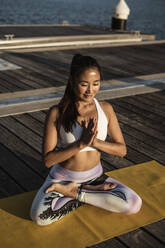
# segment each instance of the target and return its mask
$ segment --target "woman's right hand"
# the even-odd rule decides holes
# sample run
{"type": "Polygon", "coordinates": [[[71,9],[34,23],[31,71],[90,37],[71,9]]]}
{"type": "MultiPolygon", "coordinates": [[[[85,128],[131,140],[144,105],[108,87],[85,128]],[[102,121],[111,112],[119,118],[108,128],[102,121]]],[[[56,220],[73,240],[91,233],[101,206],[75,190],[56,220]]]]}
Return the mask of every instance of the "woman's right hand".
{"type": "Polygon", "coordinates": [[[85,146],[89,146],[92,145],[93,142],[97,135],[97,123],[96,118],[89,118],[91,119],[82,121],[83,130],[80,140],[81,145],[85,146]]]}

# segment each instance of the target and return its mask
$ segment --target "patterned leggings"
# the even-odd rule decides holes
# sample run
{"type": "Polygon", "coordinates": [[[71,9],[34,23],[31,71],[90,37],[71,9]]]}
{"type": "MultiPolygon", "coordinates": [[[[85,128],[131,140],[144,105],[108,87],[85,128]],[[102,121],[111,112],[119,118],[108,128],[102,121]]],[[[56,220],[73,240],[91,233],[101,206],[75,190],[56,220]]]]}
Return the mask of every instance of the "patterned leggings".
{"type": "Polygon", "coordinates": [[[122,184],[118,181],[103,174],[102,165],[100,163],[95,167],[87,171],[79,172],[71,171],[64,168],[59,165],[54,165],[44,183],[38,192],[32,204],[31,210],[30,212],[31,218],[36,224],[41,225],[47,225],[52,223],[60,219],[83,204],[86,203],[114,212],[130,214],[136,213],[140,210],[142,202],[141,198],[131,189],[126,186],[122,184]],[[107,182],[112,182],[118,185],[113,189],[102,191],[104,190],[92,190],[82,189],[81,193],[78,200],[71,198],[65,196],[58,192],[54,191],[46,194],[45,190],[54,183],[66,184],[74,180],[79,186],[88,185],[98,185],[107,182]]]}

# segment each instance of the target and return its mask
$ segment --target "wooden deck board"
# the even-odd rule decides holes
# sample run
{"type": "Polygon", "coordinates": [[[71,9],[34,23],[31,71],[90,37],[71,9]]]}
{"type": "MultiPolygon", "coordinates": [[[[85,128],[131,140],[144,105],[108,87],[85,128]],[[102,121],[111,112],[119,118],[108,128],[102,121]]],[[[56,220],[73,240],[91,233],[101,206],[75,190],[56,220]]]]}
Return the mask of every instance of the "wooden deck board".
{"type": "Polygon", "coordinates": [[[37,135],[34,135],[34,132],[30,130],[30,129],[23,125],[15,119],[12,117],[6,117],[8,118],[3,118],[1,119],[1,123],[3,126],[7,126],[10,131],[23,140],[25,140],[27,144],[28,144],[33,147],[36,151],[40,152],[41,150],[41,146],[42,140],[41,136],[37,135]]]}
{"type": "MultiPolygon", "coordinates": [[[[149,99],[151,103],[153,102],[158,106],[161,104],[163,107],[165,104],[164,102],[163,104],[163,101],[160,95],[156,94],[158,95],[151,94],[149,94],[147,95],[147,99],[149,99]]],[[[164,99],[164,96],[163,97],[164,99]]]]}
{"type": "Polygon", "coordinates": [[[159,237],[165,244],[165,237],[164,233],[165,227],[165,219],[162,220],[158,222],[156,222],[151,225],[146,226],[145,229],[149,231],[150,233],[156,237],[159,237]]]}
{"type": "MultiPolygon", "coordinates": [[[[144,98],[142,95],[137,95],[136,98],[140,103],[141,105],[142,103],[146,105],[147,108],[151,111],[157,112],[159,114],[164,117],[165,106],[165,102],[163,102],[162,98],[160,102],[159,100],[159,103],[155,100],[156,99],[151,96],[150,98],[150,94],[146,94],[144,98]]],[[[158,100],[158,97],[157,98],[158,100]]]]}
{"type": "Polygon", "coordinates": [[[144,142],[148,145],[154,148],[154,149],[158,149],[159,151],[164,152],[165,148],[165,143],[162,141],[152,136],[152,134],[150,135],[140,131],[141,130],[137,130],[136,128],[132,130],[132,128],[127,125],[122,123],[121,121],[120,124],[120,125],[124,131],[122,132],[125,134],[127,134],[132,137],[136,140],[140,142],[144,142]]]}
{"type": "Polygon", "coordinates": [[[0,72],[0,76],[1,80],[5,80],[3,81],[6,86],[13,91],[22,90],[27,90],[31,89],[31,88],[30,84],[24,84],[19,77],[19,80],[16,76],[15,72],[13,73],[10,71],[6,71],[8,72],[2,71],[4,72],[0,72]]]}
{"type": "MultiPolygon", "coordinates": [[[[136,99],[132,98],[126,98],[124,97],[120,99],[120,105],[122,105],[125,101],[125,107],[127,107],[129,109],[133,109],[133,111],[140,114],[140,116],[144,117],[149,120],[151,120],[152,123],[159,124],[159,128],[161,127],[163,131],[163,125],[161,125],[161,124],[164,120],[164,116],[159,114],[157,111],[153,113],[153,111],[149,110],[154,108],[150,107],[149,109],[146,105],[147,104],[141,104],[138,100],[138,105],[136,99]]],[[[117,103],[118,105],[118,102],[117,103]]]]}
{"type": "Polygon", "coordinates": [[[42,137],[43,129],[43,123],[40,122],[35,119],[30,115],[29,114],[25,114],[23,115],[18,115],[17,117],[17,115],[13,117],[16,121],[17,120],[28,128],[32,130],[35,134],[37,134],[41,137],[42,137]]]}
{"type": "MultiPolygon", "coordinates": [[[[143,112],[143,109],[139,109],[136,105],[136,107],[132,107],[131,104],[126,104],[119,102],[115,102],[114,106],[113,104],[115,110],[117,111],[121,111],[121,113],[127,116],[128,116],[129,119],[142,123],[146,125],[146,127],[152,128],[158,131],[159,132],[163,132],[164,134],[164,128],[163,124],[160,123],[162,122],[157,122],[156,117],[152,120],[152,119],[147,117],[149,116],[145,114],[146,111],[143,112]]],[[[112,100],[111,101],[112,103],[112,100]]],[[[152,116],[152,113],[151,114],[152,116]]]]}
{"type": "Polygon", "coordinates": [[[18,185],[16,181],[11,178],[9,174],[4,171],[3,168],[0,167],[0,176],[1,180],[0,187],[0,198],[2,198],[14,195],[21,193],[25,192],[24,191],[24,189],[19,185],[18,185]]]}
{"type": "Polygon", "coordinates": [[[162,136],[162,133],[158,130],[154,129],[154,127],[152,127],[146,126],[145,122],[140,122],[132,119],[128,117],[121,113],[120,114],[118,113],[117,115],[120,122],[120,123],[127,124],[125,125],[135,130],[135,132],[137,131],[142,133],[142,135],[145,134],[150,136],[158,140],[159,142],[159,140],[163,142],[165,142],[165,136],[162,136]]]}
{"type": "MultiPolygon", "coordinates": [[[[0,124],[1,141],[5,147],[6,147],[21,160],[33,171],[37,174],[41,176],[39,177],[45,178],[48,172],[48,168],[44,167],[41,161],[41,151],[37,151],[30,145],[26,142],[26,139],[21,139],[21,137],[11,131],[10,132],[10,127],[6,128],[5,126],[1,125],[0,124]]],[[[12,174],[12,170],[10,173],[12,174]]],[[[1,118],[0,120],[1,122],[1,118]]]]}
{"type": "Polygon", "coordinates": [[[21,186],[24,191],[29,191],[38,188],[43,183],[43,179],[37,174],[32,171],[25,163],[12,153],[9,149],[4,146],[0,144],[1,159],[0,160],[0,168],[1,168],[8,173],[9,176],[21,186]],[[13,167],[14,164],[14,169],[13,167]]]}
{"type": "MultiPolygon", "coordinates": [[[[103,72],[104,80],[133,77],[141,75],[144,75],[160,73],[164,73],[165,55],[165,44],[138,45],[117,47],[106,47],[65,50],[32,52],[25,53],[17,52],[1,52],[0,57],[1,58],[22,67],[20,69],[9,71],[0,71],[0,79],[8,81],[7,89],[10,92],[16,91],[20,89],[24,90],[64,85],[67,83],[70,65],[72,58],[75,53],[81,53],[87,55],[94,56],[100,64],[103,72]]],[[[3,87],[0,91],[3,91],[3,87]]]]}
{"type": "Polygon", "coordinates": [[[1,25],[1,31],[0,38],[4,38],[5,33],[6,34],[14,34],[16,38],[21,38],[38,37],[42,37],[47,36],[45,37],[54,36],[62,36],[79,35],[98,34],[106,34],[113,33],[109,28],[93,26],[83,25],[72,26],[72,25],[67,26],[59,25],[15,25],[4,25],[6,26],[1,25]]]}
{"type": "Polygon", "coordinates": [[[151,248],[160,247],[158,248],[163,248],[165,244],[164,243],[164,242],[159,240],[156,238],[150,233],[143,231],[143,229],[141,228],[139,229],[126,234],[119,236],[118,238],[121,240],[129,247],[140,248],[138,247],[146,248],[150,247],[151,248]]]}
{"type": "Polygon", "coordinates": [[[7,92],[14,92],[20,90],[24,89],[22,88],[24,87],[19,87],[16,82],[14,82],[7,76],[6,78],[5,76],[1,71],[0,76],[0,83],[2,86],[3,87],[6,89],[4,92],[7,90],[7,92]]]}
{"type": "Polygon", "coordinates": [[[89,247],[85,247],[88,248],[128,248],[128,246],[124,244],[117,238],[113,238],[113,239],[105,241],[96,245],[91,246],[89,247]]]}
{"type": "Polygon", "coordinates": [[[16,82],[17,87],[19,84],[19,87],[23,90],[24,90],[26,86],[26,89],[32,90],[33,89],[37,89],[41,87],[40,83],[36,82],[32,80],[27,79],[26,74],[25,72],[22,76],[21,73],[21,69],[17,70],[14,71],[12,69],[11,71],[7,71],[4,75],[8,75],[11,79],[12,82],[16,82]]]}
{"type": "MultiPolygon", "coordinates": [[[[152,105],[147,103],[146,100],[148,99],[143,100],[142,97],[140,97],[138,96],[136,100],[136,96],[131,98],[128,101],[126,100],[129,104],[133,106],[133,107],[137,105],[137,100],[138,98],[138,108],[143,109],[145,112],[147,116],[148,117],[152,119],[153,116],[150,114],[154,112],[155,117],[158,122],[162,122],[162,121],[164,118],[165,104],[164,106],[160,105],[158,107],[153,104],[152,105]]],[[[125,98],[121,99],[124,100],[124,99],[125,98]]]]}
{"type": "Polygon", "coordinates": [[[35,113],[31,112],[33,113],[28,113],[28,114],[42,123],[44,123],[46,116],[46,114],[48,111],[43,112],[45,111],[40,111],[38,112],[33,112],[35,113]]]}

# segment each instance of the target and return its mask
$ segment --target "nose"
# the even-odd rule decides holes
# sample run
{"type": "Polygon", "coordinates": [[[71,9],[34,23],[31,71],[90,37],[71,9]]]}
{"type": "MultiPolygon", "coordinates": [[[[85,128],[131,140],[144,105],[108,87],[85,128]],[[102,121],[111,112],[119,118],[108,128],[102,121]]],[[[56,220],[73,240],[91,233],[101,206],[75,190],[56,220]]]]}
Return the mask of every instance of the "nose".
{"type": "Polygon", "coordinates": [[[87,93],[91,93],[92,91],[92,85],[88,85],[87,92],[87,93]]]}

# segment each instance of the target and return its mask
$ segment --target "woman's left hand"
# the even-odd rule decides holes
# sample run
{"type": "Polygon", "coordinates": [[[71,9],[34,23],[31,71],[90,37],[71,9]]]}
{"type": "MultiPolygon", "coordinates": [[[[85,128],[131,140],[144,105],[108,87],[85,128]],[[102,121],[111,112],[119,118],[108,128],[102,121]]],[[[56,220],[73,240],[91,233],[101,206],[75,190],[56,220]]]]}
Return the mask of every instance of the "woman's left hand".
{"type": "Polygon", "coordinates": [[[80,139],[81,143],[86,146],[91,146],[97,135],[97,123],[96,118],[89,118],[91,119],[82,122],[83,127],[83,131],[82,135],[80,139]]]}

